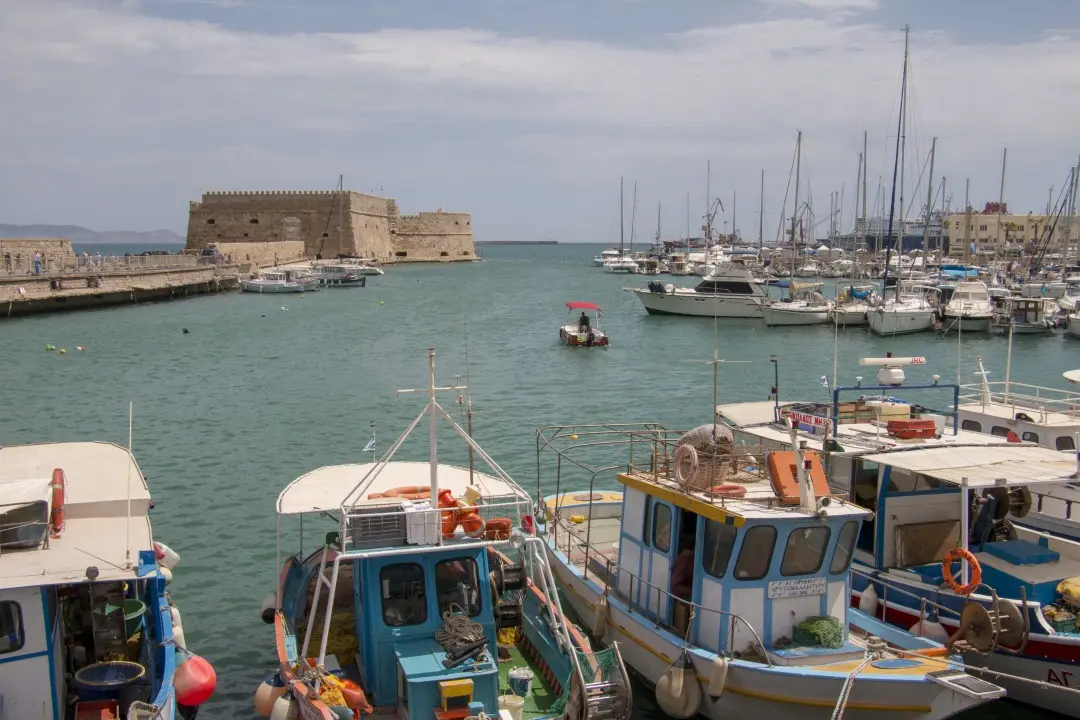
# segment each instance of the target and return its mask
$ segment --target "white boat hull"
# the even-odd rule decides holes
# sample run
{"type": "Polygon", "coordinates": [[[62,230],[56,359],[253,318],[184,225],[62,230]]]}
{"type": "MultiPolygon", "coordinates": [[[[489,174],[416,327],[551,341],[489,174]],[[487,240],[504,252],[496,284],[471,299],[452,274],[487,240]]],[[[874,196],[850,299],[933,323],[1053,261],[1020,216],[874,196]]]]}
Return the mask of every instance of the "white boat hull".
{"type": "MultiPolygon", "coordinates": [[[[825,720],[831,717],[847,676],[837,673],[828,675],[803,672],[781,673],[760,664],[735,661],[730,662],[723,694],[713,698],[708,692],[713,660],[701,651],[691,651],[691,656],[702,690],[703,699],[697,715],[714,720],[757,717],[772,720],[825,720]]],[[[930,682],[916,683],[876,682],[861,674],[853,684],[843,716],[849,720],[880,720],[885,709],[889,718],[934,720],[948,717],[981,704],[930,682]]],[[[631,612],[619,601],[609,594],[607,625],[602,642],[606,645],[617,642],[626,666],[652,687],[672,665],[684,646],[683,640],[637,612],[631,612]]],[[[549,560],[556,581],[585,627],[594,626],[596,606],[603,588],[568,568],[563,555],[546,546],[549,560]]]]}
{"type": "Polygon", "coordinates": [[[931,330],[934,324],[933,310],[925,309],[887,309],[875,308],[866,313],[867,321],[872,331],[880,335],[906,334],[931,330]]]}
{"type": "Polygon", "coordinates": [[[713,295],[691,291],[668,293],[654,293],[646,289],[634,288],[630,290],[636,294],[644,307],[651,314],[659,314],[693,316],[727,318],[758,318],[762,316],[763,298],[749,295],[713,295]]]}
{"type": "Polygon", "coordinates": [[[944,314],[944,321],[945,329],[950,331],[959,330],[962,332],[985,332],[989,330],[992,316],[988,315],[953,315],[947,312],[944,314]]]}
{"type": "Polygon", "coordinates": [[[264,283],[253,281],[241,280],[240,283],[242,291],[263,294],[294,293],[302,293],[307,289],[303,284],[297,283],[264,283]]]}
{"type": "Polygon", "coordinates": [[[762,308],[763,317],[767,326],[799,326],[823,324],[829,321],[829,308],[788,308],[781,305],[775,305],[762,308]]]}
{"type": "Polygon", "coordinates": [[[1080,319],[1077,319],[1070,317],[1066,327],[1066,333],[1075,337],[1080,337],[1080,319]]]}
{"type": "Polygon", "coordinates": [[[842,307],[833,309],[833,315],[837,324],[843,326],[863,326],[867,325],[867,306],[856,306],[854,307],[842,307]]]}

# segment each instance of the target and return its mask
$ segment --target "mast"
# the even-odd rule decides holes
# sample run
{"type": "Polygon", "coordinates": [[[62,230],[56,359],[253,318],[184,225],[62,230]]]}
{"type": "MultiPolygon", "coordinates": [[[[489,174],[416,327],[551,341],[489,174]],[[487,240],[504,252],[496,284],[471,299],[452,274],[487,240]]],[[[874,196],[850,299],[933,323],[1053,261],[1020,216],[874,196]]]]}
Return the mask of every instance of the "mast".
{"type": "Polygon", "coordinates": [[[796,169],[794,199],[794,211],[792,219],[792,253],[791,274],[789,278],[789,298],[792,293],[792,287],[797,259],[797,225],[799,213],[799,188],[801,173],[801,141],[802,133],[800,129],[797,133],[796,162],[796,169]]]}
{"type": "MultiPolygon", "coordinates": [[[[904,197],[906,150],[906,87],[907,69],[909,62],[909,26],[904,26],[905,39],[904,48],[905,48],[904,73],[902,95],[904,102],[903,110],[901,114],[900,137],[900,162],[899,175],[900,179],[899,188],[899,209],[900,213],[897,250],[899,255],[904,252],[903,244],[906,231],[904,197]]],[[[899,282],[902,266],[898,261],[897,280],[897,297],[899,300],[900,286],[899,282]]]]}
{"type": "MultiPolygon", "coordinates": [[[[892,236],[896,205],[897,179],[898,172],[902,175],[902,149],[904,145],[904,126],[906,107],[906,96],[908,61],[908,40],[909,26],[905,25],[903,29],[905,34],[905,47],[903,67],[897,142],[894,157],[894,163],[893,178],[888,221],[885,242],[886,255],[883,282],[883,298],[887,293],[887,285],[892,247],[889,241],[892,236]]],[[[896,294],[899,301],[900,285],[898,281],[896,294]]],[[[901,190],[901,205],[902,203],[902,188],[901,190]]],[[[901,216],[901,228],[903,224],[901,216]]]]}
{"type": "Polygon", "coordinates": [[[630,238],[630,252],[633,253],[634,249],[634,240],[636,228],[636,217],[637,195],[637,186],[636,180],[633,187],[631,229],[630,238]]]}
{"type": "Polygon", "coordinates": [[[862,169],[862,207],[863,229],[863,243],[865,246],[865,241],[868,228],[867,204],[867,133],[864,129],[864,149],[861,157],[862,169]]]}
{"type": "Polygon", "coordinates": [[[339,174],[339,184],[338,188],[339,202],[339,213],[338,236],[338,240],[339,252],[344,252],[345,248],[343,241],[344,201],[343,186],[343,174],[339,174]]]}
{"type": "Polygon", "coordinates": [[[687,263],[690,250],[691,241],[690,240],[691,229],[690,212],[690,194],[688,191],[686,199],[686,216],[687,228],[686,241],[687,263]]]}
{"type": "Polygon", "coordinates": [[[924,257],[924,262],[928,246],[929,231],[932,213],[932,207],[934,195],[934,189],[933,176],[935,156],[936,142],[937,138],[933,136],[930,154],[930,159],[928,189],[928,195],[922,245],[924,257]]]}
{"type": "Polygon", "coordinates": [[[657,222],[656,239],[655,241],[658,254],[661,246],[661,203],[658,201],[657,222]]]}
{"type": "Polygon", "coordinates": [[[1001,247],[1001,241],[1003,200],[1007,154],[1007,148],[1003,149],[1002,167],[999,191],[999,201],[997,209],[997,237],[995,251],[995,255],[1001,247]]]}
{"type": "Polygon", "coordinates": [[[736,235],[736,204],[737,191],[733,190],[732,211],[731,232],[728,240],[734,243],[733,239],[736,235]]]}
{"type": "Polygon", "coordinates": [[[759,213],[759,258],[763,248],[763,218],[764,214],[763,205],[764,183],[764,168],[761,171],[759,213]]]}
{"type": "Polygon", "coordinates": [[[706,223],[705,228],[706,233],[705,244],[706,249],[711,245],[712,229],[711,196],[711,160],[707,160],[706,196],[706,210],[705,219],[706,223]]]}
{"type": "Polygon", "coordinates": [[[619,205],[620,209],[620,248],[619,256],[622,257],[624,253],[624,199],[623,178],[620,176],[620,201],[619,205]]]}
{"type": "Polygon", "coordinates": [[[969,193],[970,191],[970,178],[966,178],[965,185],[965,220],[964,243],[964,249],[965,265],[970,265],[971,259],[970,251],[971,249],[971,240],[970,236],[972,219],[971,214],[971,209],[969,193]]]}

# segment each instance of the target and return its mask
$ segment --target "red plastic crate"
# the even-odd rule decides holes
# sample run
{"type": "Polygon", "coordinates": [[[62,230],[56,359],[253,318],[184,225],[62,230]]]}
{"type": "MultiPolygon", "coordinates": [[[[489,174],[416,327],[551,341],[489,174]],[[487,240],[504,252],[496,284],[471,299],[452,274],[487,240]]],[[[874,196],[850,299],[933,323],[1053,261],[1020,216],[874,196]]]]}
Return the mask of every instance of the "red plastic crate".
{"type": "Polygon", "coordinates": [[[75,708],[75,720],[119,720],[119,706],[117,700],[100,700],[96,701],[85,701],[76,703],[75,708]]]}

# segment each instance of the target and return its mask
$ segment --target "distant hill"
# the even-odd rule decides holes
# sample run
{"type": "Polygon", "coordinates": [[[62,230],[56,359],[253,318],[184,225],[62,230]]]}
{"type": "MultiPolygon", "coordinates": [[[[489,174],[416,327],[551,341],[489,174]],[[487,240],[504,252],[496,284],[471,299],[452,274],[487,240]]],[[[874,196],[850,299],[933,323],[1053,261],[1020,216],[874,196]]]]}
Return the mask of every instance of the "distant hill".
{"type": "Polygon", "coordinates": [[[144,232],[118,230],[97,232],[81,226],[36,224],[26,225],[0,224],[0,238],[68,238],[75,244],[137,244],[141,245],[184,244],[185,239],[170,230],[162,229],[144,232]]]}

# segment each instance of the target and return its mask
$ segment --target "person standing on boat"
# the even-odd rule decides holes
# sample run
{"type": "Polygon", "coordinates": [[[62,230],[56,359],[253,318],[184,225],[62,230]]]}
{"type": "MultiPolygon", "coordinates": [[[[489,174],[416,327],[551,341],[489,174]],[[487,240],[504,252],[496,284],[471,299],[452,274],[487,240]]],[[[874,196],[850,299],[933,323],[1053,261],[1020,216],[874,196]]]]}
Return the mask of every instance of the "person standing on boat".
{"type": "Polygon", "coordinates": [[[673,595],[680,599],[688,601],[692,598],[694,551],[694,535],[690,533],[682,533],[680,540],[680,551],[675,560],[672,567],[671,584],[671,590],[673,595]]]}
{"type": "Polygon", "coordinates": [[[587,313],[583,310],[579,319],[579,332],[584,333],[588,333],[590,329],[590,321],[587,313]]]}

